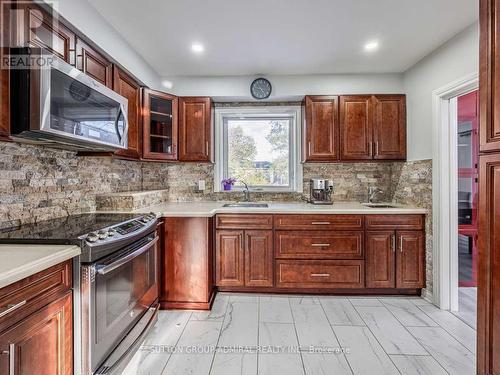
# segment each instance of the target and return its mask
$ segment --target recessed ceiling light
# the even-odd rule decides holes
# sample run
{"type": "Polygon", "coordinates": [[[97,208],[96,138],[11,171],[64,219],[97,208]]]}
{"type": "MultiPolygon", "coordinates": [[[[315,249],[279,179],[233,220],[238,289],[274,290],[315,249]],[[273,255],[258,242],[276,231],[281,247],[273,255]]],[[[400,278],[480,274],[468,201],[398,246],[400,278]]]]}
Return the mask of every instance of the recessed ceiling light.
{"type": "Polygon", "coordinates": [[[191,46],[192,51],[196,53],[202,53],[204,50],[204,46],[202,44],[198,43],[193,43],[191,46]]]}
{"type": "Polygon", "coordinates": [[[173,86],[173,82],[172,82],[168,80],[164,80],[161,82],[164,87],[168,89],[171,89],[173,86]]]}
{"type": "Polygon", "coordinates": [[[374,51],[378,49],[379,45],[378,41],[371,41],[367,43],[366,43],[364,47],[365,51],[374,51]]]}

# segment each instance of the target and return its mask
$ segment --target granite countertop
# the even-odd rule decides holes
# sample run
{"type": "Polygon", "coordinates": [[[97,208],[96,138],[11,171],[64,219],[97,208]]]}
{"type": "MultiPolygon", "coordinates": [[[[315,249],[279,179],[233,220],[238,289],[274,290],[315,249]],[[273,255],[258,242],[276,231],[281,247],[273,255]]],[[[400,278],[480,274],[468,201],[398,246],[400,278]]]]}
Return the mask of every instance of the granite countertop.
{"type": "Polygon", "coordinates": [[[370,208],[356,202],[337,203],[323,206],[304,203],[291,203],[257,202],[260,203],[268,203],[269,208],[246,208],[222,207],[227,203],[236,203],[234,202],[170,202],[142,208],[130,211],[136,213],[144,213],[153,212],[162,217],[211,217],[216,214],[225,213],[236,213],[301,214],[427,214],[426,209],[394,204],[395,208],[370,208]]]}
{"type": "Polygon", "coordinates": [[[0,247],[0,278],[0,289],[8,285],[58,264],[81,254],[81,250],[78,246],[70,245],[45,245],[23,244],[1,244],[0,247]]]}

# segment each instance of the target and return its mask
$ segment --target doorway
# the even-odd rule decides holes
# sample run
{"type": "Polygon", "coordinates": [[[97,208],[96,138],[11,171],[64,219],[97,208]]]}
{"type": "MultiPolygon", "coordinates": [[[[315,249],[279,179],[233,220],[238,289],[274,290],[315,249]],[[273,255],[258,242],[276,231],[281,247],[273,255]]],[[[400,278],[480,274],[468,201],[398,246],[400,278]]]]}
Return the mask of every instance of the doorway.
{"type": "Polygon", "coordinates": [[[478,214],[477,210],[478,198],[478,166],[479,144],[478,134],[479,118],[479,99],[478,90],[476,90],[451,100],[456,101],[451,107],[457,114],[451,118],[457,118],[457,156],[458,232],[457,245],[456,249],[458,256],[458,302],[456,310],[452,312],[469,325],[476,329],[477,313],[477,250],[478,214]]]}

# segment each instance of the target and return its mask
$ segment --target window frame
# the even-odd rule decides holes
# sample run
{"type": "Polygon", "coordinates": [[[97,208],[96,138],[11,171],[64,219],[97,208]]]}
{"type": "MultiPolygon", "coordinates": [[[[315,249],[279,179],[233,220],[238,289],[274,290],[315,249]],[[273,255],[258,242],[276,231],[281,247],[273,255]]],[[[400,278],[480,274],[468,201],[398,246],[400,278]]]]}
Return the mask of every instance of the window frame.
{"type": "Polygon", "coordinates": [[[215,107],[215,159],[214,182],[214,192],[241,192],[245,188],[240,186],[234,186],[231,191],[224,191],[221,186],[221,182],[227,172],[227,121],[231,119],[290,119],[289,178],[289,186],[283,186],[255,185],[249,186],[250,190],[260,192],[286,192],[290,193],[295,192],[302,192],[302,179],[301,150],[301,130],[302,110],[301,106],[295,105],[293,106],[263,106],[221,107],[215,107]]]}

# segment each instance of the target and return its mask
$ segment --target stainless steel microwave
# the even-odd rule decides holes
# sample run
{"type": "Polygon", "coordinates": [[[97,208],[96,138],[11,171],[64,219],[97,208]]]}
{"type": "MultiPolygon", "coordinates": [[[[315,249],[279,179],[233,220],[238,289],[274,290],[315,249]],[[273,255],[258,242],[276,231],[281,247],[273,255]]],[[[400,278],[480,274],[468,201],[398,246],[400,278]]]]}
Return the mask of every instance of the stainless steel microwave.
{"type": "Polygon", "coordinates": [[[128,118],[128,102],[125,98],[63,61],[51,55],[44,55],[38,50],[27,48],[19,48],[13,54],[16,64],[11,70],[11,137],[18,141],[45,145],[72,150],[95,151],[107,151],[127,148],[128,118]]]}

